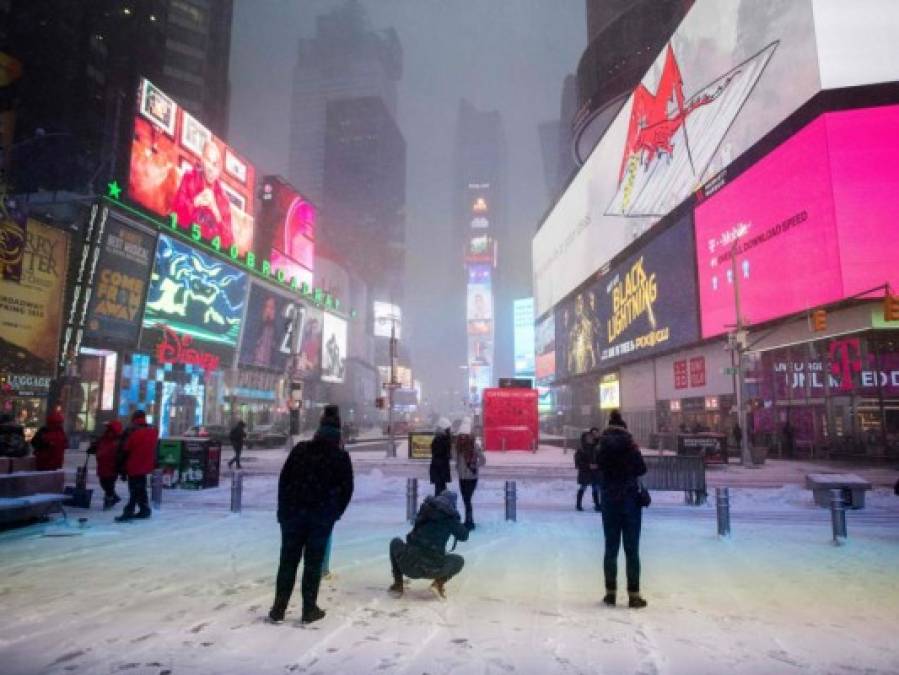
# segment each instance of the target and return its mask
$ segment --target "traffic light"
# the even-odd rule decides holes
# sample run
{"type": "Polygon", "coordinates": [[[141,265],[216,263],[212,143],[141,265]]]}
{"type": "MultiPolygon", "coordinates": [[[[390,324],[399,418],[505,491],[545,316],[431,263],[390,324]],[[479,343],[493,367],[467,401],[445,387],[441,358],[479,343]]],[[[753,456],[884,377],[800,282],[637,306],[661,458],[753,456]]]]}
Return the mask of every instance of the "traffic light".
{"type": "Polygon", "coordinates": [[[884,298],[884,320],[889,322],[894,321],[899,321],[899,296],[895,296],[888,293],[884,298]]]}
{"type": "Polygon", "coordinates": [[[812,312],[812,329],[816,332],[827,331],[827,310],[819,309],[812,312]]]}

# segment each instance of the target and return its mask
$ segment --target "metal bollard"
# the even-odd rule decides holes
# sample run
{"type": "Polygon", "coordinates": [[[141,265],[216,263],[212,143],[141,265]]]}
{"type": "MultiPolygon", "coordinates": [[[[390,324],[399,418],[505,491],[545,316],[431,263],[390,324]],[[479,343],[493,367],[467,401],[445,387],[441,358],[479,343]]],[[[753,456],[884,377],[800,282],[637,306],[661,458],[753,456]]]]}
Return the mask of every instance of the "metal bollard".
{"type": "Polygon", "coordinates": [[[418,479],[413,477],[414,478],[407,478],[406,503],[406,519],[410,524],[414,523],[417,515],[418,495],[418,479]]]}
{"type": "Polygon", "coordinates": [[[832,520],[833,540],[834,544],[839,545],[844,542],[847,537],[847,527],[845,505],[841,489],[833,489],[831,492],[831,512],[832,520]]]}
{"type": "Polygon", "coordinates": [[[515,481],[505,481],[505,520],[516,522],[517,520],[517,490],[515,481]]]}
{"type": "Polygon", "coordinates": [[[729,488],[725,487],[718,487],[716,490],[716,506],[718,535],[722,537],[731,536],[730,514],[729,488]]]}
{"type": "Polygon", "coordinates": [[[238,470],[232,473],[231,490],[231,504],[230,509],[232,513],[240,513],[242,509],[242,500],[243,474],[241,470],[238,470]]]}
{"type": "Polygon", "coordinates": [[[162,469],[155,469],[152,474],[151,479],[151,500],[153,508],[157,510],[160,509],[163,488],[162,475],[162,469]]]}

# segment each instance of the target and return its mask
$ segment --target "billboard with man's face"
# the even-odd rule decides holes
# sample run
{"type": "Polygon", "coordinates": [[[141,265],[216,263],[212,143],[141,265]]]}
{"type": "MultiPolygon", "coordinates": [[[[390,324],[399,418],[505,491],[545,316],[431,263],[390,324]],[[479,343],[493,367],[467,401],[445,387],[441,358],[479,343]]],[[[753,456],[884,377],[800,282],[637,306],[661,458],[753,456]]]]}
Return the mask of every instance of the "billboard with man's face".
{"type": "Polygon", "coordinates": [[[138,97],[138,109],[134,124],[128,190],[130,198],[145,208],[165,218],[175,213],[179,227],[188,230],[197,223],[204,239],[211,241],[217,238],[222,250],[230,250],[233,245],[241,255],[252,249],[254,244],[255,167],[212,133],[149,80],[141,79],[138,97]]]}

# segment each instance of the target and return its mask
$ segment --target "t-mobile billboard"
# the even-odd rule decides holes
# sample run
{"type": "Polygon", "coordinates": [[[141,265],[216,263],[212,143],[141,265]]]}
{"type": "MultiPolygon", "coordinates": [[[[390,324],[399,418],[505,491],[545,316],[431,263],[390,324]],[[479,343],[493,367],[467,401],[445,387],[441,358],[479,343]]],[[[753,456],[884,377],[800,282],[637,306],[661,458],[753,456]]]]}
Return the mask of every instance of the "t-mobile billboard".
{"type": "Polygon", "coordinates": [[[696,247],[699,272],[702,336],[709,337],[723,333],[735,323],[734,274],[738,275],[743,321],[754,324],[829,303],[882,284],[899,282],[899,268],[889,258],[899,242],[899,232],[894,223],[895,186],[899,183],[899,168],[894,161],[899,149],[899,105],[824,114],[696,208],[696,247]]]}

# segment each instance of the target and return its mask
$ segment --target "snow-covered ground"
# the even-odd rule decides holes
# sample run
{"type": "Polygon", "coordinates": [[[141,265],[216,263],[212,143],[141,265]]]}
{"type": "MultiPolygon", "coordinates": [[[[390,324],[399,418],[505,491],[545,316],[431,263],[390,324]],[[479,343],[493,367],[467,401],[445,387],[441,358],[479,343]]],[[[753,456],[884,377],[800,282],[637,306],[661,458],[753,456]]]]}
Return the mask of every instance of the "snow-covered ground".
{"type": "Polygon", "coordinates": [[[388,540],[405,532],[405,478],[359,467],[356,497],[335,531],[331,581],[324,581],[319,602],[329,615],[309,628],[299,625],[299,588],[285,623],[276,627],[263,621],[272,599],[280,536],[274,517],[275,475],[247,475],[243,514],[228,513],[229,481],[206,492],[165,491],[163,506],[150,521],[122,525],[112,522],[113,513],[71,511],[69,526],[55,522],[0,533],[0,671],[5,675],[24,673],[459,673],[834,673],[899,673],[899,646],[894,636],[899,616],[899,499],[883,488],[869,495],[867,510],[849,513],[849,541],[839,548],[830,543],[829,512],[812,506],[810,494],[798,487],[733,490],[733,538],[721,541],[715,535],[714,505],[687,507],[679,494],[656,493],[643,521],[643,590],[650,607],[639,611],[602,607],[602,537],[599,513],[573,511],[573,485],[563,480],[519,482],[518,523],[503,522],[502,483],[486,482],[476,494],[477,531],[456,549],[467,558],[465,570],[448,584],[449,601],[436,601],[423,581],[413,581],[402,600],[389,598],[388,540]],[[84,528],[78,528],[78,515],[89,517],[84,528]]]}

